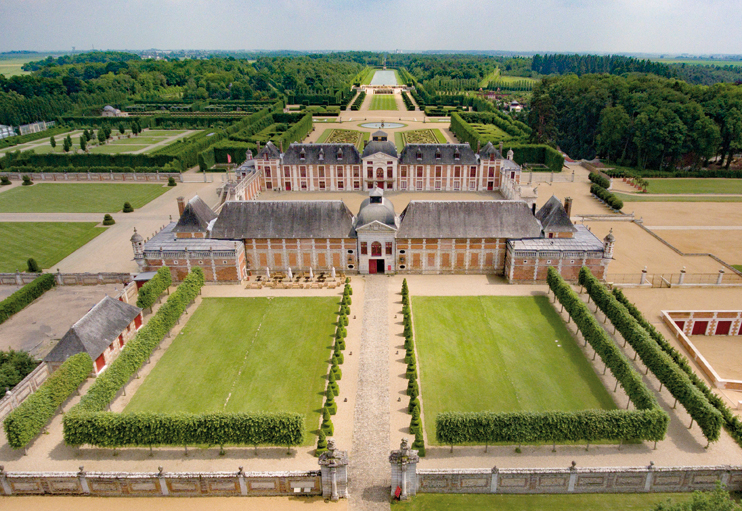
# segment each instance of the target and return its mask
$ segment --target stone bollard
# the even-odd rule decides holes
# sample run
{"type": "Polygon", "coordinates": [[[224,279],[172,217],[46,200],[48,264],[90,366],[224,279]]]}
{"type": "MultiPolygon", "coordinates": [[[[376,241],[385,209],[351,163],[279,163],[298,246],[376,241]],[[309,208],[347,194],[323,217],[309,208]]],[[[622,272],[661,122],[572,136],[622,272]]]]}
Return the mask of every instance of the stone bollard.
{"type": "Polygon", "coordinates": [[[640,285],[642,285],[646,283],[647,272],[647,268],[646,265],[642,271],[640,281],[640,285]]]}
{"type": "Polygon", "coordinates": [[[83,494],[90,494],[90,491],[86,476],[86,472],[84,470],[84,466],[80,466],[79,471],[77,475],[83,494]]]}
{"type": "Polygon", "coordinates": [[[717,285],[721,285],[723,280],[723,276],[724,276],[725,271],[723,268],[719,270],[719,272],[716,283],[717,285]]]}
{"type": "Polygon", "coordinates": [[[417,483],[416,466],[420,459],[417,451],[411,449],[407,438],[403,438],[400,445],[400,449],[392,451],[389,457],[392,472],[391,477],[391,496],[394,497],[398,488],[400,489],[399,500],[406,500],[410,497],[416,495],[417,483]]]}
{"type": "Polygon", "coordinates": [[[328,450],[320,455],[318,462],[321,468],[322,493],[324,498],[329,498],[333,501],[337,501],[341,498],[346,498],[348,494],[347,490],[348,486],[347,467],[349,462],[347,451],[336,450],[334,438],[327,439],[328,450]]]}
{"type": "Polygon", "coordinates": [[[678,285],[682,285],[684,283],[686,272],[686,267],[684,266],[681,270],[679,278],[678,285]]]}

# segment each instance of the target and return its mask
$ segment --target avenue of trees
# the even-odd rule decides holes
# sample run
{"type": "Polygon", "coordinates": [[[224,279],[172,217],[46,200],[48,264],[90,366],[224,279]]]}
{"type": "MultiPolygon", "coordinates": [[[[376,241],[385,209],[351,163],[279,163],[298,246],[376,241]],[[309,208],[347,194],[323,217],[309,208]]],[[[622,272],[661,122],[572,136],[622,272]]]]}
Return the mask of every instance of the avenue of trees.
{"type": "Polygon", "coordinates": [[[734,152],[742,150],[742,88],[732,84],[717,84],[710,87],[691,85],[678,79],[668,79],[649,74],[632,74],[618,76],[606,74],[571,75],[546,78],[534,89],[529,117],[534,142],[556,144],[573,158],[593,158],[597,155],[624,165],[660,170],[679,168],[699,168],[718,155],[720,164],[728,168],[734,152]]]}

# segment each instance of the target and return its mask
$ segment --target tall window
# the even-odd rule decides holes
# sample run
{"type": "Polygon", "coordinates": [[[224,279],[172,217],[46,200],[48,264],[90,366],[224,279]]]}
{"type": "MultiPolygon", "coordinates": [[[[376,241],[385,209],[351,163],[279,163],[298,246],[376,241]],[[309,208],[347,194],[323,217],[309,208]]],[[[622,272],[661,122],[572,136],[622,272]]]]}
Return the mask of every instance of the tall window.
{"type": "Polygon", "coordinates": [[[284,169],[284,176],[288,178],[289,177],[291,176],[290,172],[290,168],[289,166],[285,166],[284,169]]]}
{"type": "Polygon", "coordinates": [[[384,177],[384,169],[382,168],[378,168],[376,172],[377,179],[383,179],[384,177]]]}
{"type": "Polygon", "coordinates": [[[265,171],[265,177],[271,177],[271,172],[270,168],[266,167],[264,173],[265,171]]]}
{"type": "Polygon", "coordinates": [[[475,178],[477,177],[477,167],[473,166],[472,166],[470,170],[470,177],[475,178]]]}
{"type": "Polygon", "coordinates": [[[382,250],[381,243],[379,242],[373,242],[371,245],[371,253],[372,257],[380,257],[382,254],[382,250]]]}
{"type": "Polygon", "coordinates": [[[417,169],[417,177],[423,177],[423,168],[422,166],[418,166],[417,169]]]}
{"type": "Polygon", "coordinates": [[[367,255],[368,251],[367,246],[367,242],[361,242],[361,254],[363,255],[367,255]]]}
{"type": "Polygon", "coordinates": [[[369,168],[367,172],[367,176],[369,179],[373,179],[373,169],[369,168]]]}
{"type": "Polygon", "coordinates": [[[386,242],[385,245],[385,255],[392,255],[392,242],[386,242]]]}
{"type": "MultiPolygon", "coordinates": [[[[318,173],[319,177],[325,177],[325,170],[324,166],[319,166],[318,169],[318,173]]],[[[304,175],[303,177],[305,177],[304,175]]]]}
{"type": "Polygon", "coordinates": [[[393,167],[388,167],[387,170],[387,178],[393,178],[393,167]]]}
{"type": "Polygon", "coordinates": [[[343,166],[338,166],[337,169],[337,177],[343,177],[343,175],[344,171],[343,166]]]}

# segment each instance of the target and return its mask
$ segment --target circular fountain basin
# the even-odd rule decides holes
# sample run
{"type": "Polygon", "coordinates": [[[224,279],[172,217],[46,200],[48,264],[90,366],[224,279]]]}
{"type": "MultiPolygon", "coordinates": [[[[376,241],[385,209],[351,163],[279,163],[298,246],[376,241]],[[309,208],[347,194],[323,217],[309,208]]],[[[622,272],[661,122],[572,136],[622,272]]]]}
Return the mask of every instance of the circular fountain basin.
{"type": "Polygon", "coordinates": [[[375,129],[395,129],[405,127],[406,125],[401,123],[391,122],[384,122],[382,127],[382,122],[368,122],[359,125],[359,127],[375,129]]]}

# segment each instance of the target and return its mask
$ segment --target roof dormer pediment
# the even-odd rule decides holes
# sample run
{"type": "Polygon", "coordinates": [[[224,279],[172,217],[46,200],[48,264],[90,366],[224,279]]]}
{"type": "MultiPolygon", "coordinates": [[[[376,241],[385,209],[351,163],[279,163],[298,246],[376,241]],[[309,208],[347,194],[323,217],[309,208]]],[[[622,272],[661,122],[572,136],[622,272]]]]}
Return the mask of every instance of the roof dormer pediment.
{"type": "Polygon", "coordinates": [[[356,231],[360,233],[384,232],[395,233],[398,228],[389,225],[381,222],[377,220],[369,223],[368,224],[356,227],[356,231]]]}

